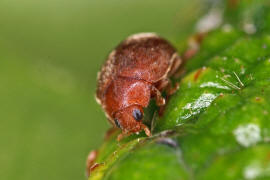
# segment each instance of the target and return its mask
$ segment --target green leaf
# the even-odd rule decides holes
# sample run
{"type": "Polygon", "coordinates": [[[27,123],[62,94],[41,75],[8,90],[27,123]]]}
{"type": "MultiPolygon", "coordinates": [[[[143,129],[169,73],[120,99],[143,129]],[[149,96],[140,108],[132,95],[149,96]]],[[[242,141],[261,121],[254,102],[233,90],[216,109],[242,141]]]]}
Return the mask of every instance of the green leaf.
{"type": "MultiPolygon", "coordinates": [[[[146,138],[142,132],[139,136],[134,134],[120,142],[116,141],[117,133],[113,134],[104,144],[99,151],[99,155],[96,161],[102,165],[96,168],[91,174],[90,179],[183,179],[231,179],[266,179],[270,178],[270,92],[270,5],[268,1],[239,1],[236,7],[227,7],[224,11],[224,24],[217,29],[206,34],[200,46],[200,51],[185,64],[186,74],[180,81],[180,88],[170,99],[162,117],[153,118],[154,135],[146,138]]],[[[153,106],[148,109],[148,113],[153,111],[153,106]]]]}

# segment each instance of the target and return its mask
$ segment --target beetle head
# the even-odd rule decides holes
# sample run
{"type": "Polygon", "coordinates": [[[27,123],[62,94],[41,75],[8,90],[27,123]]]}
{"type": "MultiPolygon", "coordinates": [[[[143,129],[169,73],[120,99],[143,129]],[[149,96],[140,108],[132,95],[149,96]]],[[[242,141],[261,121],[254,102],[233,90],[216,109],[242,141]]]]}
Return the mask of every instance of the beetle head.
{"type": "Polygon", "coordinates": [[[150,135],[150,131],[149,130],[142,122],[144,113],[143,114],[143,110],[142,106],[138,105],[133,105],[119,111],[115,113],[114,118],[114,122],[116,127],[120,128],[125,133],[134,133],[139,132],[143,129],[148,136],[150,135]]]}

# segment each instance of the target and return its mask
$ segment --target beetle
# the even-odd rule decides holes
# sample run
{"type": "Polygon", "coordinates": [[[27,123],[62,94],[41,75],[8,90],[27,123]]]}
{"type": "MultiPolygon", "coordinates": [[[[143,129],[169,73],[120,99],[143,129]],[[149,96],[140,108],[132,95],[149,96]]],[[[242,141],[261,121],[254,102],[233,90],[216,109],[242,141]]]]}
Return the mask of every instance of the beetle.
{"type": "Polygon", "coordinates": [[[110,54],[98,74],[97,81],[96,100],[102,107],[110,123],[114,126],[121,129],[122,133],[117,137],[118,141],[124,137],[134,133],[138,133],[144,129],[146,136],[151,136],[151,133],[148,127],[142,122],[144,114],[143,109],[148,106],[151,98],[155,99],[157,105],[161,107],[165,105],[165,99],[160,92],[171,87],[171,83],[169,77],[174,74],[182,63],[182,61],[175,48],[166,40],[154,33],[138,33],[130,36],[119,44],[110,54]]]}

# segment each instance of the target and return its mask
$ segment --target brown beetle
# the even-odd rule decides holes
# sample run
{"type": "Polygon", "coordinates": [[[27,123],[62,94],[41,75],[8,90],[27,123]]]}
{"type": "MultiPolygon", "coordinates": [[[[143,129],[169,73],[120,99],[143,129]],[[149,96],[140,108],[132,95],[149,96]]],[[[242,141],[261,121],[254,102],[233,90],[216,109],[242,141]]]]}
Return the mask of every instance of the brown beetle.
{"type": "Polygon", "coordinates": [[[98,75],[98,86],[96,94],[97,103],[101,104],[109,121],[115,126],[122,129],[122,133],[118,137],[118,141],[124,136],[144,130],[149,137],[151,133],[147,126],[142,123],[144,113],[143,108],[147,107],[151,98],[155,98],[157,105],[161,106],[165,105],[165,100],[161,95],[161,91],[166,88],[171,87],[169,77],[174,74],[182,62],[176,51],[169,42],[153,33],[141,33],[130,36],[119,45],[109,55],[106,61],[98,75]]]}

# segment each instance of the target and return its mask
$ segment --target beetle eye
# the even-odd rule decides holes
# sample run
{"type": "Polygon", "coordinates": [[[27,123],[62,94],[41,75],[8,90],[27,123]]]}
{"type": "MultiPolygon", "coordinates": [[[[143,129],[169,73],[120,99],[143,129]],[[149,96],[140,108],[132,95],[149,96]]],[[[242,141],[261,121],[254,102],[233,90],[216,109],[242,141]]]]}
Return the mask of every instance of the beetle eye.
{"type": "Polygon", "coordinates": [[[140,121],[143,117],[143,115],[139,109],[134,109],[133,112],[133,117],[134,117],[136,121],[140,121]]]}
{"type": "Polygon", "coordinates": [[[115,125],[119,128],[121,129],[121,126],[118,120],[119,119],[114,119],[115,125]]]}

